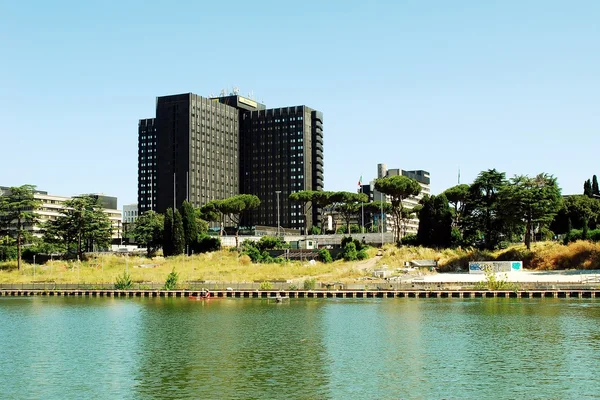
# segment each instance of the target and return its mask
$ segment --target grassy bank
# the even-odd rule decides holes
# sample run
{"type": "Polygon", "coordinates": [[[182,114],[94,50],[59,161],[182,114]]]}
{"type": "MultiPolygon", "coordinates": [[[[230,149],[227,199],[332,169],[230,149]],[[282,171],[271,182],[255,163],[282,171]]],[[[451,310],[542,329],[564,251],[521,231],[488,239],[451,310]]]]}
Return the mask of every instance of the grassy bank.
{"type": "MultiPolygon", "coordinates": [[[[157,257],[152,259],[117,255],[108,255],[81,262],[75,261],[50,261],[43,265],[34,265],[25,263],[21,271],[16,270],[16,262],[0,263],[0,283],[54,282],[59,283],[104,283],[115,282],[118,276],[127,271],[135,283],[164,282],[167,276],[173,269],[178,273],[180,281],[252,282],[296,280],[301,283],[304,279],[315,278],[320,280],[343,281],[353,280],[366,274],[365,271],[353,269],[353,264],[340,261],[328,264],[295,261],[282,264],[252,264],[248,256],[240,256],[235,252],[225,250],[217,252],[190,256],[182,256],[167,258],[157,257]]],[[[372,256],[376,251],[372,249],[372,256]]]]}
{"type": "Polygon", "coordinates": [[[322,282],[351,282],[371,274],[372,269],[385,266],[391,269],[403,266],[404,261],[419,259],[433,259],[438,261],[440,271],[466,270],[469,261],[498,260],[523,260],[525,268],[543,270],[574,269],[600,269],[600,244],[578,241],[566,246],[555,242],[534,243],[530,252],[522,245],[516,245],[504,250],[491,252],[472,249],[446,249],[441,251],[419,247],[405,247],[385,246],[382,258],[373,259],[377,249],[369,249],[370,260],[350,262],[338,261],[329,264],[294,261],[281,264],[252,264],[249,258],[227,250],[189,257],[181,256],[166,259],[161,257],[150,259],[142,257],[127,257],[120,255],[106,255],[83,262],[71,261],[52,261],[42,265],[24,264],[22,271],[16,270],[16,262],[0,263],[0,283],[54,282],[59,283],[112,283],[126,270],[136,284],[164,282],[168,274],[174,269],[179,275],[180,281],[245,282],[280,281],[292,281],[300,284],[304,280],[313,278],[322,282]]]}

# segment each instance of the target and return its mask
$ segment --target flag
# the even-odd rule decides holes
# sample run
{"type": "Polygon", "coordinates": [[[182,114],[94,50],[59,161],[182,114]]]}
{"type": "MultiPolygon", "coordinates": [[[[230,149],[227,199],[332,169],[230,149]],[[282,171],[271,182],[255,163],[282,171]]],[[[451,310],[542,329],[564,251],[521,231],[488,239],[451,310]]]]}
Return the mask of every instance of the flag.
{"type": "Polygon", "coordinates": [[[361,175],[358,182],[358,186],[361,186],[362,182],[362,175],[361,175]]]}

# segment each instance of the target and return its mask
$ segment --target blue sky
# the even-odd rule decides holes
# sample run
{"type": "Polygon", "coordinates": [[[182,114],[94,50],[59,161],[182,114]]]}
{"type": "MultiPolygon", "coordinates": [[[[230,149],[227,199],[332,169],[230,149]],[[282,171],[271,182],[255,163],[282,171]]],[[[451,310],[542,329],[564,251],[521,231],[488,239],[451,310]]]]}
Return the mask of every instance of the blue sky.
{"type": "Polygon", "coordinates": [[[556,176],[564,194],[582,193],[583,181],[600,172],[600,78],[600,1],[304,1],[300,2],[198,1],[4,1],[0,4],[0,185],[32,184],[58,196],[98,191],[119,197],[119,205],[137,201],[137,123],[140,118],[154,117],[155,96],[187,92],[208,96],[236,85],[244,96],[250,92],[270,108],[303,104],[324,112],[325,190],[355,190],[360,175],[365,182],[375,177],[377,163],[386,163],[389,168],[422,169],[431,172],[433,194],[456,184],[459,167],[462,183],[470,183],[481,170],[495,168],[510,175],[546,172],[556,176]]]}

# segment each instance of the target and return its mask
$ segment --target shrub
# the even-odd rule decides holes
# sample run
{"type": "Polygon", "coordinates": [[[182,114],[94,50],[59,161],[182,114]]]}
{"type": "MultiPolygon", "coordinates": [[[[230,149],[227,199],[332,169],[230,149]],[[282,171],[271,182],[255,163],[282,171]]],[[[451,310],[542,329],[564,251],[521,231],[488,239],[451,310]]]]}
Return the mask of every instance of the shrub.
{"type": "Polygon", "coordinates": [[[288,247],[288,244],[279,237],[269,236],[264,236],[256,243],[256,247],[262,252],[266,250],[280,249],[284,249],[288,247]]]}
{"type": "Polygon", "coordinates": [[[219,238],[210,236],[205,234],[203,235],[199,235],[197,242],[193,246],[193,251],[196,253],[201,253],[212,252],[217,251],[221,249],[221,242],[219,238]]]}
{"type": "Polygon", "coordinates": [[[402,244],[406,246],[417,246],[418,244],[418,240],[417,235],[413,234],[409,234],[402,237],[402,244]]]}
{"type": "Polygon", "coordinates": [[[316,287],[316,279],[312,278],[313,279],[308,279],[303,282],[303,286],[304,290],[314,290],[316,287]]]}
{"type": "Polygon", "coordinates": [[[320,228],[316,226],[312,226],[310,230],[310,234],[313,235],[319,235],[321,234],[321,230],[320,228]]]}
{"type": "Polygon", "coordinates": [[[178,278],[178,274],[176,273],[174,267],[172,271],[169,275],[168,275],[163,289],[166,290],[174,290],[177,288],[178,278]]]}
{"type": "Polygon", "coordinates": [[[240,263],[243,265],[248,265],[252,263],[252,261],[250,257],[246,254],[242,254],[240,257],[240,263]]]}
{"type": "Polygon", "coordinates": [[[357,260],[364,260],[369,258],[368,255],[368,254],[365,249],[363,249],[357,252],[357,260]]]}
{"type": "Polygon", "coordinates": [[[9,261],[16,260],[17,258],[17,248],[16,246],[4,245],[0,245],[0,261],[9,261]]]}
{"type": "Polygon", "coordinates": [[[600,229],[597,229],[589,231],[589,238],[590,240],[595,242],[600,241],[600,229]]]}
{"type": "Polygon", "coordinates": [[[332,257],[328,249],[324,248],[323,248],[319,250],[318,255],[320,261],[324,263],[329,263],[333,261],[332,257]]]}
{"type": "Polygon", "coordinates": [[[252,262],[256,263],[261,261],[262,257],[261,253],[257,247],[255,247],[253,243],[249,241],[244,241],[242,247],[242,255],[246,255],[250,258],[252,262]],[[251,243],[252,244],[247,244],[247,243],[251,243]]]}
{"type": "Polygon", "coordinates": [[[273,283],[268,281],[264,281],[260,284],[259,289],[264,291],[265,290],[272,290],[274,287],[273,283]]]}
{"type": "Polygon", "coordinates": [[[345,244],[342,254],[342,258],[346,261],[353,261],[357,259],[357,252],[358,254],[355,244],[352,242],[345,244]]]}
{"type": "Polygon", "coordinates": [[[361,243],[360,241],[349,236],[347,237],[343,237],[341,241],[341,247],[345,249],[346,244],[350,243],[354,243],[356,250],[359,251],[366,247],[367,247],[366,244],[361,243]]]}
{"type": "Polygon", "coordinates": [[[115,289],[120,290],[124,290],[131,289],[133,286],[133,282],[130,275],[125,271],[124,271],[122,275],[117,276],[116,281],[114,285],[115,289]]]}

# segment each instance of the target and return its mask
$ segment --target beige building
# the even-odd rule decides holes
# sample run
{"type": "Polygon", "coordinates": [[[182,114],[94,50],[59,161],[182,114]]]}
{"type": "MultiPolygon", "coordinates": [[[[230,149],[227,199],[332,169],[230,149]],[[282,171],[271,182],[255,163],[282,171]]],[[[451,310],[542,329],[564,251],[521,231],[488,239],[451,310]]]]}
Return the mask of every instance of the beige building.
{"type": "MultiPolygon", "coordinates": [[[[35,211],[38,217],[39,223],[33,225],[30,229],[35,237],[41,237],[43,233],[43,224],[56,219],[61,215],[61,211],[65,209],[64,203],[73,198],[61,196],[51,195],[43,191],[36,191],[33,197],[41,202],[41,206],[35,211]]],[[[121,239],[122,215],[120,210],[116,209],[117,205],[117,198],[111,197],[100,194],[92,194],[92,196],[96,196],[103,207],[112,224],[113,230],[112,239],[121,239]]],[[[7,195],[9,191],[9,187],[0,187],[0,196],[7,195]]]]}
{"type": "MultiPolygon", "coordinates": [[[[410,171],[398,169],[388,169],[386,164],[378,164],[377,169],[378,173],[377,178],[393,176],[405,176],[415,180],[421,185],[421,191],[419,195],[403,200],[404,207],[411,209],[418,205],[420,200],[426,195],[430,195],[430,176],[429,172],[422,170],[414,170],[410,171]]],[[[419,220],[416,216],[409,220],[405,226],[401,227],[401,237],[410,234],[417,234],[419,224],[419,220]]],[[[390,202],[389,196],[385,196],[374,188],[376,182],[372,181],[370,184],[373,201],[380,201],[383,197],[386,202],[390,202]]],[[[395,232],[396,228],[392,216],[384,215],[385,225],[385,231],[390,232],[395,232]]]]}

